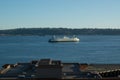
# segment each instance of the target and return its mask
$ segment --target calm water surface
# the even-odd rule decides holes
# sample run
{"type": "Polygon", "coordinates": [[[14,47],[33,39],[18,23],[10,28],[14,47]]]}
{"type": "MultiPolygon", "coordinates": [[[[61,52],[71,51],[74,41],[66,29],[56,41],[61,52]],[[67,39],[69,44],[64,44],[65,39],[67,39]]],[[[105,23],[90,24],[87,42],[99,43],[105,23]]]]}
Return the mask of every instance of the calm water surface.
{"type": "Polygon", "coordinates": [[[72,42],[54,43],[49,43],[48,40],[51,36],[0,36],[0,66],[1,66],[6,63],[10,63],[25,62],[30,61],[34,59],[49,58],[54,59],[61,60],[65,62],[71,62],[88,63],[120,63],[120,36],[97,36],[93,35],[95,36],[77,36],[79,37],[81,41],[79,42],[72,42]]]}

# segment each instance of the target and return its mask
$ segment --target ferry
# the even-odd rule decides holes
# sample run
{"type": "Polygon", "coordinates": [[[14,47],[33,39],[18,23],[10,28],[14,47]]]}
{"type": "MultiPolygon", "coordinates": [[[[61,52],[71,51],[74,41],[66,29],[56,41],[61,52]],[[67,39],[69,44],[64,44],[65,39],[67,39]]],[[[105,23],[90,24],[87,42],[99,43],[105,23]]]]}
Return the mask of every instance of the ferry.
{"type": "Polygon", "coordinates": [[[81,40],[75,36],[71,37],[63,36],[65,37],[59,37],[53,36],[50,40],[49,38],[49,42],[79,42],[81,40]]]}

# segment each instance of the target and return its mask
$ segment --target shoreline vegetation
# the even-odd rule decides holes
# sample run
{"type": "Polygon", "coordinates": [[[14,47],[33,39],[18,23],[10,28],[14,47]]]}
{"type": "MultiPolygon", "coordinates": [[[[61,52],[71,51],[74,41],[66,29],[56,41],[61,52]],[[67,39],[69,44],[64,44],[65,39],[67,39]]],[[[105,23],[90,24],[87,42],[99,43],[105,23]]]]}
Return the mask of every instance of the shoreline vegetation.
{"type": "Polygon", "coordinates": [[[88,28],[78,29],[64,28],[17,28],[19,29],[14,29],[0,30],[0,36],[14,36],[19,35],[23,36],[34,35],[42,36],[49,35],[120,35],[120,29],[94,29],[90,28],[86,29],[88,28]]]}

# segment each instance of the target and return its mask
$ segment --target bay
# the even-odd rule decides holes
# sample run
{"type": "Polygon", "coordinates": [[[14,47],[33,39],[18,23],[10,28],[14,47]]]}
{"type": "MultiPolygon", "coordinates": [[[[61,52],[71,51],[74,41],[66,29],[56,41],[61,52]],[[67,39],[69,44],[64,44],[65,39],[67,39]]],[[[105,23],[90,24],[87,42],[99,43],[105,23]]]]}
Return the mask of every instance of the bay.
{"type": "Polygon", "coordinates": [[[107,63],[115,64],[119,64],[120,62],[120,36],[115,36],[109,35],[111,36],[105,35],[89,35],[91,36],[85,35],[79,35],[78,37],[80,38],[80,42],[65,42],[53,43],[49,43],[48,40],[52,37],[50,36],[0,36],[0,67],[1,65],[9,63],[14,64],[18,62],[28,62],[32,60],[37,60],[45,58],[48,58],[57,60],[61,60],[64,62],[71,62],[88,63],[102,63],[109,64],[107,63]]]}

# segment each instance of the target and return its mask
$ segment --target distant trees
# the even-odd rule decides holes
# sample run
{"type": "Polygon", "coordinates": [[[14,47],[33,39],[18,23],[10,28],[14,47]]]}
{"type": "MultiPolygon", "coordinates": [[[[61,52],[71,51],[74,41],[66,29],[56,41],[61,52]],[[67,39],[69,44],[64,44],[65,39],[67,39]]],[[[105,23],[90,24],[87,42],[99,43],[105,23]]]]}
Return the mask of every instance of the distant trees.
{"type": "Polygon", "coordinates": [[[78,29],[64,28],[20,28],[18,29],[14,29],[4,30],[0,30],[0,35],[120,35],[120,29],[78,29]]]}

